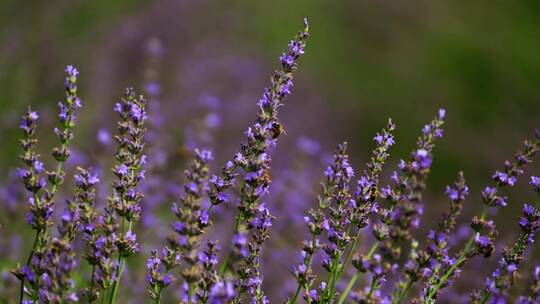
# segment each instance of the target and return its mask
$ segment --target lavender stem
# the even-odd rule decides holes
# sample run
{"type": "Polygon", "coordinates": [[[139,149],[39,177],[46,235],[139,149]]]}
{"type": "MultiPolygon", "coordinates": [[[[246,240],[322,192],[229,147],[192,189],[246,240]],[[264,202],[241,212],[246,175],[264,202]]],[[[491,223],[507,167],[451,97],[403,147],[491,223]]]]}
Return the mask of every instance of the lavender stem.
{"type": "MultiPolygon", "coordinates": [[[[351,278],[342,294],[341,294],[337,304],[343,304],[347,298],[349,293],[350,293],[356,282],[358,280],[362,273],[358,271],[351,277],[351,278]]],[[[378,248],[379,247],[379,243],[374,243],[370,249],[366,257],[368,259],[370,259],[378,248]]]]}

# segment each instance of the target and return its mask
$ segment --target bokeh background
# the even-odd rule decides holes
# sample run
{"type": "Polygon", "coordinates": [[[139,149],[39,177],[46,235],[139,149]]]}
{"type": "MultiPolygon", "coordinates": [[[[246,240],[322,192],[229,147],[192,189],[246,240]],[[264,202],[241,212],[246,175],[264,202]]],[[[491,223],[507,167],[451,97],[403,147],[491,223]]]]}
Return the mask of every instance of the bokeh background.
{"type": "MultiPolygon", "coordinates": [[[[84,103],[76,130],[73,165],[84,164],[100,168],[105,176],[112,149],[101,135],[114,131],[115,117],[111,109],[127,85],[150,93],[156,101],[155,112],[161,114],[154,127],[153,145],[168,152],[157,170],[163,178],[155,183],[172,191],[178,188],[192,146],[207,146],[215,150],[217,169],[237,149],[244,128],[253,121],[258,98],[288,41],[301,26],[303,17],[309,17],[312,36],[296,77],[294,91],[281,112],[286,134],[275,153],[275,209],[293,208],[297,217],[278,219],[277,229],[302,229],[301,213],[316,201],[313,193],[329,154],[340,141],[348,140],[354,167],[361,170],[371,151],[373,134],[384,126],[389,116],[397,123],[396,142],[389,168],[408,155],[423,124],[429,122],[440,106],[448,109],[445,136],[435,150],[435,160],[426,197],[426,218],[432,218],[444,207],[443,190],[463,169],[472,194],[464,213],[464,223],[480,209],[479,192],[495,171],[520,148],[523,139],[531,137],[540,120],[540,1],[349,1],[297,0],[258,1],[162,0],[151,1],[107,0],[32,1],[0,0],[0,176],[4,197],[17,191],[11,183],[13,169],[18,166],[18,127],[20,114],[30,105],[42,114],[38,134],[46,160],[52,145],[56,104],[63,96],[63,68],[70,63],[80,69],[79,91],[84,103]],[[158,93],[148,86],[159,82],[158,93]]],[[[23,201],[5,199],[0,222],[6,229],[0,232],[0,270],[5,271],[26,255],[30,232],[21,215],[25,207],[23,201]]],[[[275,241],[270,245],[284,249],[266,260],[278,274],[269,276],[269,287],[279,300],[288,292],[272,283],[286,278],[290,263],[283,258],[298,250],[303,231],[291,239],[275,241]]],[[[511,205],[498,217],[502,244],[508,243],[517,233],[517,219],[521,202],[535,200],[534,193],[525,185],[510,191],[511,205]]],[[[149,238],[166,235],[167,227],[156,228],[153,217],[147,220],[149,238]]],[[[156,213],[159,218],[168,208],[167,197],[159,197],[164,203],[156,213]]],[[[223,210],[222,221],[226,226],[230,211],[223,210]]],[[[526,172],[539,174],[540,166],[533,166],[526,172]]]]}

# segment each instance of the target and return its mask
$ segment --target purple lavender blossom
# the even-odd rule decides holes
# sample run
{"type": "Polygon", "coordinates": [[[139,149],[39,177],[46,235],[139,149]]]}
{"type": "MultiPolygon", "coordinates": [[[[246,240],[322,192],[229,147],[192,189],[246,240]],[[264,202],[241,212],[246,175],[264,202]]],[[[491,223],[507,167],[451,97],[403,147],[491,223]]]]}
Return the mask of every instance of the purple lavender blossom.
{"type": "MultiPolygon", "coordinates": [[[[415,244],[411,232],[418,227],[423,210],[422,199],[422,192],[426,187],[425,183],[429,174],[432,161],[432,153],[436,140],[442,137],[443,133],[441,128],[446,114],[444,109],[440,109],[434,119],[422,129],[422,134],[417,141],[417,148],[411,152],[411,158],[407,161],[401,160],[398,166],[400,173],[394,172],[391,177],[394,183],[393,187],[388,186],[380,190],[380,197],[390,201],[390,209],[379,208],[378,212],[381,218],[381,223],[374,226],[374,234],[379,242],[373,244],[365,259],[370,259],[374,257],[374,253],[378,250],[382,259],[370,261],[378,266],[370,267],[370,270],[383,270],[379,273],[372,273],[371,286],[367,291],[360,291],[356,293],[356,300],[361,302],[362,297],[367,301],[372,301],[379,294],[378,290],[385,280],[385,273],[397,268],[396,260],[398,261],[406,244],[415,244]]],[[[359,272],[349,281],[348,288],[340,298],[339,304],[344,302],[349,292],[361,273],[359,272]]]]}
{"type": "Polygon", "coordinates": [[[158,257],[156,250],[147,262],[153,267],[148,267],[148,282],[150,286],[150,293],[153,300],[159,302],[163,289],[169,285],[162,281],[170,276],[169,271],[178,266],[182,265],[181,274],[188,286],[187,301],[191,302],[195,300],[195,296],[199,293],[199,285],[203,279],[203,267],[199,262],[199,243],[206,227],[210,226],[207,211],[201,208],[201,199],[208,190],[209,169],[207,164],[212,158],[212,152],[195,150],[195,157],[191,164],[190,169],[185,171],[187,181],[184,185],[184,192],[179,198],[179,203],[173,205],[172,210],[178,220],[172,224],[172,228],[177,235],[169,238],[169,246],[163,250],[164,254],[158,257]],[[181,257],[177,262],[177,257],[181,257]]]}
{"type": "Polygon", "coordinates": [[[138,251],[138,244],[131,224],[139,220],[141,211],[140,202],[144,195],[137,190],[138,183],[144,179],[145,173],[143,167],[146,163],[146,156],[141,153],[145,145],[143,139],[146,131],[144,124],[147,118],[146,109],[146,101],[143,96],[137,96],[133,89],[128,88],[120,101],[115,104],[114,110],[119,116],[117,127],[118,133],[115,137],[118,147],[114,157],[117,163],[112,170],[117,179],[112,182],[113,193],[109,198],[102,223],[107,245],[114,244],[114,248],[108,247],[107,256],[97,272],[99,284],[106,290],[111,284],[110,302],[114,302],[117,294],[125,259],[138,251]],[[114,264],[112,254],[117,253],[117,260],[114,264]]]}
{"type": "MultiPolygon", "coordinates": [[[[30,195],[28,199],[30,210],[26,216],[27,222],[36,232],[34,245],[26,264],[26,269],[31,268],[34,273],[39,273],[38,265],[49,240],[49,234],[48,227],[53,224],[52,219],[55,203],[54,199],[57,191],[64,178],[63,164],[70,156],[68,145],[73,138],[73,128],[75,124],[75,111],[81,107],[81,101],[77,95],[77,82],[78,70],[71,65],[66,68],[65,88],[66,96],[64,101],[59,102],[59,127],[53,129],[58,138],[60,146],[54,148],[52,154],[57,163],[55,171],[46,171],[44,165],[40,160],[40,156],[34,151],[38,140],[34,138],[38,114],[29,108],[20,125],[24,135],[21,141],[23,153],[20,157],[27,168],[19,170],[20,176],[30,195]],[[36,263],[31,263],[34,259],[36,263]]],[[[33,284],[25,291],[25,283],[26,277],[22,268],[18,267],[13,272],[21,282],[20,301],[24,301],[25,292],[31,300],[39,299],[40,283],[33,284]]]]}
{"type": "MultiPolygon", "coordinates": [[[[518,266],[522,262],[526,247],[535,241],[533,238],[540,228],[540,210],[525,203],[522,211],[523,215],[519,221],[519,225],[522,231],[516,243],[510,248],[505,248],[501,259],[500,259],[498,268],[493,272],[491,276],[486,279],[485,288],[481,291],[474,292],[471,296],[473,303],[496,303],[498,299],[504,299],[508,294],[509,290],[513,285],[517,275],[518,266]]],[[[484,241],[489,242],[489,239],[484,241]]],[[[485,238],[481,236],[480,238],[485,238]]]]}
{"type": "MultiPolygon", "coordinates": [[[[459,273],[460,269],[468,260],[477,255],[482,255],[487,258],[494,253],[495,249],[493,242],[497,235],[497,231],[494,222],[486,219],[488,208],[493,207],[501,207],[506,205],[507,198],[498,194],[498,188],[505,186],[511,186],[516,183],[512,178],[516,178],[523,173],[523,167],[527,164],[532,162],[532,157],[540,150],[540,133],[535,131],[535,139],[525,141],[523,150],[515,154],[513,162],[505,161],[504,178],[501,180],[501,171],[497,171],[492,177],[497,184],[497,188],[489,186],[484,188],[481,194],[485,207],[480,217],[476,216],[472,219],[471,227],[475,233],[470,237],[464,248],[456,255],[454,264],[441,269],[438,274],[433,276],[428,283],[423,291],[423,301],[427,303],[434,303],[441,289],[445,288],[459,273]],[[508,182],[509,178],[513,181],[508,182]]],[[[536,189],[536,179],[531,178],[531,185],[536,189]]]]}
{"type": "Polygon", "coordinates": [[[460,214],[463,207],[462,205],[469,193],[469,189],[465,182],[463,172],[460,172],[456,181],[451,185],[447,186],[445,192],[450,202],[450,206],[449,210],[444,212],[443,215],[439,221],[437,230],[430,230],[427,237],[427,245],[425,249],[417,250],[417,243],[412,247],[409,260],[406,262],[404,270],[406,277],[398,282],[396,287],[393,292],[393,297],[394,301],[400,302],[405,299],[410,289],[416,282],[429,279],[433,274],[441,269],[451,266],[454,261],[450,254],[449,238],[451,234],[455,229],[457,218],[460,214]]]}
{"type": "MultiPolygon", "coordinates": [[[[212,179],[211,183],[214,189],[209,193],[214,205],[223,201],[221,198],[224,187],[220,185],[231,186],[234,178],[233,169],[238,168],[243,171],[243,177],[240,188],[241,195],[237,206],[238,210],[234,232],[236,234],[252,231],[251,252],[259,252],[263,241],[267,239],[267,231],[251,224],[257,215],[261,216],[266,212],[261,210],[261,197],[267,193],[271,182],[270,177],[270,168],[271,158],[269,154],[270,149],[276,145],[278,137],[283,133],[283,128],[278,119],[278,110],[282,105],[283,100],[291,93],[293,73],[297,70],[297,61],[304,52],[306,39],[309,37],[307,19],[304,28],[289,45],[289,50],[280,57],[281,70],[275,72],[271,79],[271,86],[264,90],[262,98],[258,101],[259,111],[256,122],[245,131],[247,139],[241,146],[241,151],[235,154],[234,162],[227,165],[223,171],[223,177],[212,179]]],[[[251,278],[244,277],[237,285],[241,285],[238,291],[239,295],[248,290],[252,300],[258,303],[268,301],[260,287],[262,283],[262,278],[259,274],[259,256],[254,256],[249,259],[238,257],[233,262],[227,257],[219,270],[223,273],[228,268],[234,268],[239,276],[243,273],[251,273],[251,278]]]]}

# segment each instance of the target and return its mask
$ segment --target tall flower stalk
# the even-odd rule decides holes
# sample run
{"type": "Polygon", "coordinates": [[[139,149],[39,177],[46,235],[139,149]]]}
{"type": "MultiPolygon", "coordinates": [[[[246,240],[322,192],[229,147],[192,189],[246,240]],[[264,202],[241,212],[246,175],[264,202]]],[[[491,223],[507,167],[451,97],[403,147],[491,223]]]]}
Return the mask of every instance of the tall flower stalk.
{"type": "Polygon", "coordinates": [[[144,178],[145,174],[143,167],[146,161],[146,156],[141,153],[145,145],[143,140],[145,132],[144,124],[147,118],[146,109],[146,100],[141,96],[137,96],[133,89],[127,88],[123,98],[116,104],[114,109],[120,118],[118,125],[118,133],[115,138],[119,146],[114,156],[117,163],[112,171],[117,178],[112,184],[113,191],[108,201],[107,211],[110,218],[115,217],[110,213],[114,211],[120,222],[118,237],[115,241],[118,255],[112,287],[108,303],[115,303],[126,257],[127,258],[138,251],[138,245],[133,228],[133,223],[139,220],[141,211],[140,202],[144,195],[137,190],[138,183],[144,178]]]}
{"type": "Polygon", "coordinates": [[[536,132],[534,140],[527,140],[525,141],[523,150],[515,154],[513,162],[505,161],[504,171],[496,171],[492,177],[496,183],[496,187],[486,186],[482,192],[482,199],[485,206],[483,211],[479,217],[474,217],[472,221],[471,226],[474,231],[473,235],[469,238],[464,247],[455,257],[454,263],[440,269],[431,277],[423,291],[421,303],[434,303],[442,289],[448,286],[449,282],[459,275],[461,267],[470,259],[475,256],[480,254],[487,257],[491,255],[495,249],[493,243],[496,233],[495,226],[492,220],[486,219],[488,210],[490,208],[502,207],[507,205],[507,197],[498,194],[498,189],[507,186],[514,186],[517,182],[517,177],[523,173],[523,167],[532,161],[532,157],[540,150],[540,133],[536,132]]]}
{"type": "Polygon", "coordinates": [[[80,206],[87,206],[94,196],[94,191],[93,186],[100,181],[97,176],[89,174],[85,169],[78,168],[79,174],[75,174],[75,197],[67,202],[67,206],[62,215],[61,219],[61,223],[58,227],[58,237],[54,237],[47,246],[39,267],[41,271],[41,279],[39,296],[39,300],[45,303],[75,303],[79,301],[79,297],[74,289],[75,282],[72,278],[71,273],[75,268],[77,264],[75,257],[76,255],[73,243],[78,232],[78,227],[86,221],[81,219],[85,217],[84,210],[80,206]]]}
{"type": "Polygon", "coordinates": [[[262,277],[259,272],[259,253],[263,242],[268,238],[267,231],[272,217],[261,201],[262,196],[266,194],[271,183],[270,174],[270,168],[271,158],[269,154],[271,148],[275,146],[278,138],[283,132],[283,128],[278,119],[278,111],[285,97],[291,94],[293,74],[297,69],[297,59],[304,54],[305,44],[308,37],[308,24],[306,19],[305,28],[289,44],[288,52],[282,54],[280,60],[282,69],[275,72],[271,80],[271,86],[265,89],[262,97],[259,101],[259,113],[256,123],[246,130],[247,142],[243,143],[240,152],[235,155],[234,164],[244,172],[238,205],[238,211],[234,231],[235,235],[252,234],[249,243],[250,253],[236,262],[236,272],[242,279],[239,295],[245,290],[249,290],[252,303],[267,303],[266,297],[262,292],[262,277]]]}
{"type": "Polygon", "coordinates": [[[335,269],[330,277],[329,283],[324,291],[324,295],[323,299],[327,301],[335,297],[335,289],[344,271],[356,250],[357,243],[363,229],[369,225],[371,216],[376,213],[379,207],[376,199],[378,195],[379,179],[384,164],[389,156],[388,151],[391,146],[395,143],[394,138],[392,133],[395,129],[395,125],[390,118],[386,127],[381,133],[377,133],[374,139],[376,146],[372,153],[372,157],[367,164],[367,168],[360,177],[357,182],[356,188],[351,200],[349,201],[347,210],[348,218],[344,227],[345,237],[350,239],[350,244],[343,249],[338,258],[333,261],[336,265],[335,269]]]}
{"type": "MultiPolygon", "coordinates": [[[[517,240],[513,246],[509,248],[505,248],[496,270],[492,273],[491,277],[487,278],[485,283],[485,287],[482,291],[473,293],[471,299],[474,304],[494,303],[498,303],[506,297],[509,290],[513,285],[517,275],[518,267],[523,260],[525,251],[529,245],[533,244],[535,235],[540,228],[540,203],[537,203],[536,206],[525,204],[522,209],[522,215],[519,220],[519,224],[521,232],[517,240]]],[[[535,191],[540,195],[540,178],[532,175],[530,184],[534,187],[535,191]]]]}
{"type": "Polygon", "coordinates": [[[450,201],[450,206],[449,210],[445,211],[438,224],[438,229],[429,231],[427,238],[428,242],[426,248],[421,250],[417,250],[413,247],[410,258],[405,265],[405,277],[398,282],[393,294],[392,303],[400,303],[406,299],[408,291],[415,283],[430,277],[433,273],[433,269],[438,269],[441,267],[448,267],[453,261],[449,254],[450,235],[454,232],[457,220],[463,208],[463,203],[469,194],[469,189],[465,182],[463,172],[460,172],[457,179],[453,184],[446,187],[445,193],[450,201]]]}
{"type": "Polygon", "coordinates": [[[400,174],[394,171],[391,176],[394,185],[384,187],[378,192],[378,196],[390,201],[390,209],[379,208],[378,212],[381,222],[373,225],[373,233],[377,241],[370,248],[366,255],[357,255],[353,261],[356,271],[354,275],[350,278],[344,290],[339,297],[338,303],[344,303],[355,284],[362,274],[368,271],[372,273],[371,284],[367,289],[354,294],[354,298],[360,302],[365,301],[369,303],[379,294],[375,291],[380,288],[386,272],[390,270],[401,254],[401,249],[405,242],[411,242],[413,228],[418,227],[423,208],[421,203],[422,195],[432,162],[432,153],[436,140],[442,137],[443,133],[442,127],[446,113],[444,109],[440,109],[434,119],[422,128],[422,135],[418,138],[417,147],[411,154],[411,158],[407,161],[401,160],[399,164],[400,174]]]}
{"type": "Polygon", "coordinates": [[[199,248],[203,233],[210,224],[207,211],[201,205],[201,200],[208,190],[209,169],[207,164],[212,158],[211,152],[207,150],[195,150],[195,157],[191,164],[190,169],[185,171],[187,181],[184,185],[184,192],[179,198],[179,202],[173,205],[172,210],[177,219],[171,227],[177,235],[169,238],[169,245],[160,252],[154,250],[151,257],[147,260],[148,280],[150,287],[149,294],[156,303],[160,303],[162,290],[169,286],[174,278],[169,272],[176,267],[181,267],[181,274],[187,285],[187,292],[184,296],[185,302],[190,303],[195,302],[198,292],[199,285],[203,279],[203,267],[199,262],[200,253],[199,248]]]}
{"type": "Polygon", "coordinates": [[[39,297],[39,271],[38,267],[45,249],[49,240],[49,227],[53,224],[51,219],[54,211],[55,195],[64,179],[63,165],[70,155],[68,145],[73,138],[73,129],[76,120],[75,111],[82,106],[81,101],[77,95],[77,77],[79,73],[77,69],[70,65],[66,69],[65,85],[66,99],[58,103],[59,111],[58,115],[59,125],[54,131],[59,141],[60,145],[54,148],[52,154],[57,163],[54,171],[46,171],[44,163],[40,159],[40,155],[36,153],[35,148],[37,141],[34,137],[36,129],[36,121],[39,115],[29,108],[20,125],[24,135],[20,142],[24,152],[20,157],[26,167],[19,170],[19,174],[27,190],[30,194],[28,201],[30,205],[30,210],[25,218],[35,231],[35,235],[33,245],[25,266],[21,267],[13,271],[21,282],[20,295],[20,303],[24,298],[24,293],[27,292],[30,299],[35,300],[39,297]],[[25,289],[26,282],[29,288],[25,289]]]}
{"type": "Polygon", "coordinates": [[[84,259],[91,265],[92,269],[90,276],[90,283],[88,287],[84,288],[81,293],[84,298],[90,303],[96,301],[100,296],[96,281],[96,272],[100,264],[102,257],[108,255],[103,255],[101,249],[100,235],[98,233],[97,213],[94,205],[96,197],[96,192],[95,187],[100,181],[98,175],[89,170],[78,167],[75,177],[75,183],[77,190],[77,199],[75,200],[77,209],[76,214],[78,215],[79,223],[78,228],[82,234],[85,245],[85,250],[84,259]]]}

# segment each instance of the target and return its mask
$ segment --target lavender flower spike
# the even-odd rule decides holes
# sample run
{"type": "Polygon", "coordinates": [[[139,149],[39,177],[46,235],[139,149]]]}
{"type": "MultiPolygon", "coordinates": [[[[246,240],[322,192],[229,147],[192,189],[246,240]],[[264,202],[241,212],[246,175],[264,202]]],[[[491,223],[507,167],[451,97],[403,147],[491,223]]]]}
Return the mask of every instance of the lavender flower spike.
{"type": "MultiPolygon", "coordinates": [[[[474,292],[471,297],[473,303],[499,303],[498,299],[504,299],[508,291],[514,283],[516,277],[519,264],[522,262],[524,253],[528,245],[534,243],[534,237],[540,228],[540,210],[538,206],[535,207],[526,203],[522,210],[522,216],[519,220],[519,225],[521,229],[521,234],[513,247],[504,249],[503,256],[499,262],[499,267],[493,272],[492,276],[486,279],[485,288],[480,292],[474,292]]],[[[537,189],[537,177],[533,176],[531,179],[531,185],[537,189]]]]}
{"type": "Polygon", "coordinates": [[[163,289],[169,285],[173,278],[168,271],[182,264],[181,274],[188,286],[188,302],[193,302],[198,292],[198,288],[202,278],[203,266],[199,261],[199,245],[206,227],[210,225],[207,211],[201,207],[201,200],[207,191],[209,174],[208,162],[213,159],[211,151],[206,150],[200,151],[196,149],[194,159],[191,164],[190,169],[185,171],[187,181],[184,185],[184,192],[179,199],[179,203],[173,205],[172,210],[178,220],[171,225],[176,235],[168,239],[169,245],[159,254],[155,250],[147,263],[149,290],[152,299],[159,303],[163,289]]]}
{"type": "MultiPolygon", "coordinates": [[[[448,286],[450,282],[460,273],[460,268],[470,259],[477,255],[483,255],[485,258],[491,256],[495,250],[493,242],[497,234],[494,221],[486,219],[487,215],[488,209],[494,207],[500,207],[506,205],[507,198],[498,194],[497,190],[505,186],[512,186],[516,182],[508,182],[509,178],[516,178],[523,173],[523,167],[532,161],[532,157],[535,156],[540,149],[540,132],[536,131],[534,140],[525,140],[523,151],[519,151],[515,154],[513,162],[506,161],[504,165],[504,174],[509,177],[501,179],[501,174],[496,173],[491,177],[496,183],[496,187],[486,186],[482,192],[482,199],[485,206],[483,211],[480,217],[475,216],[471,223],[471,228],[475,231],[469,239],[462,250],[454,257],[455,260],[453,264],[442,268],[438,273],[432,276],[423,291],[422,300],[423,303],[434,303],[442,289],[448,286]]],[[[533,177],[531,183],[535,189],[539,189],[536,185],[540,180],[533,177]]]]}
{"type": "MultiPolygon", "coordinates": [[[[259,112],[256,122],[245,131],[247,141],[241,145],[241,151],[236,154],[234,160],[234,165],[244,171],[241,189],[241,197],[238,203],[238,208],[234,233],[253,231],[254,242],[259,247],[266,238],[265,234],[253,223],[257,216],[265,217],[266,210],[262,206],[261,197],[267,193],[270,183],[270,168],[271,158],[268,151],[276,145],[278,137],[283,133],[283,128],[278,119],[278,111],[285,97],[291,94],[293,73],[297,70],[297,60],[304,52],[306,40],[309,36],[307,20],[305,20],[305,29],[298,34],[289,44],[288,52],[280,56],[281,70],[275,72],[271,79],[271,86],[265,89],[262,97],[259,101],[259,112]]],[[[237,259],[235,267],[238,271],[246,271],[254,274],[258,273],[258,263],[256,259],[242,261],[237,259]]],[[[261,284],[257,283],[257,289],[254,293],[257,303],[264,302],[265,297],[259,287],[261,284]]],[[[228,256],[219,271],[223,272],[230,266],[228,256]]],[[[240,288],[239,293],[250,288],[240,288]]],[[[257,252],[260,248],[252,248],[257,252]]]]}
{"type": "Polygon", "coordinates": [[[417,141],[417,148],[413,151],[408,161],[401,160],[398,166],[401,173],[393,172],[391,176],[394,185],[384,187],[379,191],[379,196],[390,201],[390,209],[378,208],[381,222],[373,226],[373,232],[377,240],[371,247],[365,257],[357,257],[356,265],[369,265],[369,267],[359,267],[354,276],[350,279],[345,292],[340,296],[342,304],[362,272],[368,270],[373,274],[371,287],[364,291],[360,291],[356,296],[356,300],[360,302],[373,300],[379,294],[378,289],[382,287],[381,283],[384,279],[386,272],[394,268],[404,246],[413,243],[412,232],[419,224],[423,208],[422,201],[422,192],[426,186],[426,181],[429,174],[432,162],[432,153],[436,140],[442,137],[443,133],[442,127],[446,114],[445,109],[440,109],[434,119],[428,124],[423,127],[422,132],[417,141]]]}
{"type": "MultiPolygon", "coordinates": [[[[311,241],[304,241],[304,248],[302,252],[302,263],[293,269],[293,274],[296,278],[298,285],[295,293],[289,303],[295,303],[301,289],[304,289],[304,298],[308,301],[314,301],[312,296],[311,287],[316,277],[311,267],[313,255],[322,247],[326,253],[324,265],[329,278],[333,278],[338,270],[344,250],[351,240],[350,236],[343,232],[350,223],[348,210],[351,199],[349,192],[351,180],[354,176],[354,171],[350,165],[347,153],[347,142],[339,145],[335,153],[333,162],[324,172],[325,182],[321,184],[323,192],[319,197],[319,205],[317,209],[311,209],[305,219],[307,225],[312,236],[311,241]],[[321,246],[319,238],[325,231],[328,237],[328,243],[321,246]]],[[[330,285],[325,285],[324,289],[319,293],[324,297],[332,293],[330,285]]],[[[329,280],[331,284],[335,280],[329,280]]]]}
{"type": "Polygon", "coordinates": [[[97,213],[94,206],[96,192],[95,187],[100,181],[98,175],[88,170],[78,167],[76,176],[74,176],[77,195],[75,200],[77,209],[75,212],[79,218],[78,227],[83,236],[86,252],[84,256],[85,260],[92,266],[91,279],[90,287],[83,289],[82,294],[90,303],[98,299],[99,295],[95,280],[96,269],[100,263],[100,258],[107,255],[103,255],[97,244],[99,237],[96,226],[99,225],[96,223],[97,213]]]}
{"type": "Polygon", "coordinates": [[[132,230],[132,223],[139,220],[141,208],[139,204],[144,195],[136,190],[137,185],[145,176],[144,166],[146,162],[146,156],[141,153],[145,145],[143,141],[146,130],[144,124],[147,118],[146,109],[146,101],[143,96],[137,96],[133,89],[127,88],[123,98],[116,104],[114,109],[120,117],[118,124],[118,135],[114,136],[119,146],[114,156],[117,163],[113,170],[117,178],[112,184],[113,192],[109,199],[107,208],[109,220],[108,224],[114,226],[114,215],[110,214],[114,210],[115,216],[121,219],[120,230],[115,245],[118,251],[118,257],[115,276],[113,278],[113,284],[109,302],[114,304],[123,269],[125,259],[139,250],[135,235],[132,230]]]}
{"type": "MultiPolygon", "coordinates": [[[[37,113],[29,109],[23,119],[20,126],[24,133],[21,143],[24,153],[20,156],[27,169],[20,169],[20,175],[26,188],[32,194],[29,199],[30,211],[27,215],[27,221],[36,232],[34,244],[24,270],[20,267],[12,272],[21,280],[20,301],[23,302],[26,276],[25,272],[34,278],[37,270],[32,267],[37,265],[49,240],[48,227],[52,225],[51,219],[54,211],[54,198],[59,186],[63,182],[64,174],[62,168],[64,163],[69,157],[68,145],[73,138],[73,128],[75,124],[75,111],[81,107],[81,101],[77,95],[77,82],[78,70],[70,65],[66,69],[65,87],[66,95],[65,100],[58,103],[59,107],[59,127],[53,129],[60,142],[60,146],[53,149],[53,156],[58,163],[54,171],[45,171],[45,167],[35,150],[37,141],[34,137],[36,126],[35,122],[38,117],[37,113]],[[47,180],[50,184],[50,188],[47,188],[47,180]],[[36,260],[35,264],[30,262],[36,260]]],[[[39,291],[36,284],[31,284],[28,292],[30,299],[37,299],[39,291]]]]}
{"type": "MultiPolygon", "coordinates": [[[[395,143],[393,133],[395,125],[390,118],[386,128],[376,135],[374,139],[376,146],[372,153],[371,159],[367,164],[367,168],[358,180],[355,192],[351,200],[349,200],[347,214],[347,222],[341,229],[346,232],[343,238],[350,238],[350,245],[346,246],[340,254],[342,258],[337,259],[337,266],[335,272],[328,285],[328,290],[323,294],[323,298],[333,297],[337,283],[338,283],[345,268],[356,250],[356,245],[362,230],[367,227],[370,221],[370,217],[378,211],[378,205],[375,201],[377,197],[379,182],[379,176],[382,172],[382,168],[389,156],[388,152],[391,146],[395,143]]],[[[349,292],[345,291],[339,301],[345,301],[343,295],[349,292]]]]}
{"type": "Polygon", "coordinates": [[[463,207],[463,203],[469,194],[469,189],[465,182],[463,172],[459,172],[457,180],[453,184],[446,187],[446,194],[450,202],[450,206],[449,210],[444,212],[438,224],[438,229],[434,230],[430,230],[427,237],[428,241],[428,245],[425,249],[419,250],[412,248],[410,258],[405,265],[405,278],[399,281],[393,293],[392,303],[401,303],[406,297],[409,290],[416,282],[427,279],[441,268],[446,267],[453,261],[449,254],[449,241],[451,233],[454,231],[457,219],[460,214],[463,207]]]}
{"type": "MultiPolygon", "coordinates": [[[[304,240],[301,253],[302,263],[292,268],[292,273],[296,280],[298,285],[295,293],[288,303],[296,303],[301,290],[304,289],[304,296],[308,302],[312,300],[310,294],[311,288],[316,278],[315,272],[312,268],[312,261],[313,257],[322,247],[320,238],[323,232],[330,229],[326,211],[334,199],[338,194],[340,188],[338,184],[341,179],[336,178],[336,175],[342,176],[343,171],[338,169],[343,167],[342,161],[347,160],[345,150],[346,145],[343,143],[335,153],[333,163],[324,171],[325,181],[321,184],[322,192],[318,197],[318,208],[309,210],[308,215],[304,217],[304,221],[309,230],[311,236],[311,240],[304,240]],[[338,170],[339,174],[333,174],[338,170]]],[[[344,189],[344,184],[340,186],[344,189]]]]}

